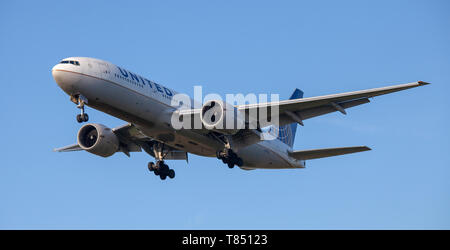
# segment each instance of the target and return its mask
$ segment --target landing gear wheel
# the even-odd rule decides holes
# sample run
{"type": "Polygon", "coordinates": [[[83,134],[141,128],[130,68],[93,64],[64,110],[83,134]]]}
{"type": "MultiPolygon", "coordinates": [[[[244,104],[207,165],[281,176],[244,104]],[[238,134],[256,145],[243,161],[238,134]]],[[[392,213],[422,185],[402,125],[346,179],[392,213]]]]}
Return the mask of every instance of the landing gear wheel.
{"type": "Polygon", "coordinates": [[[148,170],[151,172],[155,171],[155,164],[153,162],[149,162],[148,165],[148,170]]]}
{"type": "Polygon", "coordinates": [[[169,169],[168,165],[164,164],[165,163],[160,163],[160,171],[166,175],[168,174],[169,170],[169,169]]]}
{"type": "Polygon", "coordinates": [[[242,167],[244,164],[243,160],[232,150],[230,149],[224,149],[224,151],[220,151],[216,152],[216,155],[218,159],[222,160],[223,163],[227,165],[230,169],[235,167],[236,166],[242,167]]]}
{"type": "Polygon", "coordinates": [[[81,115],[83,121],[86,122],[89,120],[89,117],[87,113],[83,113],[85,114],[81,115]]]}
{"type": "Polygon", "coordinates": [[[90,119],[89,118],[88,114],[84,113],[85,114],[78,114],[76,117],[76,119],[78,123],[86,122],[90,119]]]}
{"type": "Polygon", "coordinates": [[[175,171],[173,169],[169,169],[169,170],[168,174],[169,178],[173,179],[175,176],[175,171]]]}
{"type": "Polygon", "coordinates": [[[237,166],[242,167],[243,165],[243,160],[240,158],[238,158],[236,164],[237,166]]]}
{"type": "Polygon", "coordinates": [[[168,165],[163,162],[165,161],[160,160],[155,163],[157,164],[149,163],[149,171],[152,167],[154,174],[160,177],[161,180],[165,180],[167,177],[172,178],[176,177],[175,176],[175,171],[171,169],[170,169],[168,165]]]}

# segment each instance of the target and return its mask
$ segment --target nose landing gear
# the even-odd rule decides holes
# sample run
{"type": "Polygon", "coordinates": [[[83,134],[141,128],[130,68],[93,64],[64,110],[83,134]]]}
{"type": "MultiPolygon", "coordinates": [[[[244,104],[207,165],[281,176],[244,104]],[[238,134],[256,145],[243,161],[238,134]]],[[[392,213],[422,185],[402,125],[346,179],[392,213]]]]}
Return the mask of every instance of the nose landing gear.
{"type": "Polygon", "coordinates": [[[87,98],[80,94],[80,95],[71,97],[72,102],[74,102],[80,110],[80,115],[79,113],[76,117],[76,119],[78,123],[87,122],[89,119],[89,117],[87,113],[85,113],[85,104],[89,103],[88,102],[87,98]]]}
{"type": "Polygon", "coordinates": [[[80,114],[79,113],[76,117],[76,119],[78,123],[86,122],[90,119],[89,118],[88,114],[84,113],[80,114]]]}

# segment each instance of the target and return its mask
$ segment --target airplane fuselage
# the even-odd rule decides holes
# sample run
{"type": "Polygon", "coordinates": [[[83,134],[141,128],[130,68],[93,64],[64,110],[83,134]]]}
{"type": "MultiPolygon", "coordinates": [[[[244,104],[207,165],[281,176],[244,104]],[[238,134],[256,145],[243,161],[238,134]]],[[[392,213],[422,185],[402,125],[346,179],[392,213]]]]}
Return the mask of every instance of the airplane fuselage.
{"type": "MultiPolygon", "coordinates": [[[[61,63],[54,66],[52,70],[53,77],[59,86],[70,96],[82,95],[88,99],[86,105],[133,124],[139,128],[145,135],[174,148],[198,155],[210,157],[215,157],[218,150],[222,149],[223,145],[209,136],[207,131],[192,129],[185,129],[175,130],[171,125],[171,117],[175,109],[171,104],[177,92],[171,89],[125,69],[105,61],[93,58],[79,57],[71,57],[62,61],[75,61],[79,63],[61,63]]],[[[291,168],[300,168],[304,167],[303,163],[288,156],[289,146],[278,140],[263,140],[258,143],[239,149],[238,154],[243,160],[245,169],[252,169],[263,168],[268,169],[291,168]]]]}

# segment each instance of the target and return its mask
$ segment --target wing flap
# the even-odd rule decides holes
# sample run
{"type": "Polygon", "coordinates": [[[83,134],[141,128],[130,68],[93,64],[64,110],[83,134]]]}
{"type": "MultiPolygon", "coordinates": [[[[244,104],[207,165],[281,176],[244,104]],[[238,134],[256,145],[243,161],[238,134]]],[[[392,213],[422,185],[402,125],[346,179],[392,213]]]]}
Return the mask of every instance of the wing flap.
{"type": "Polygon", "coordinates": [[[350,147],[330,148],[319,149],[309,150],[304,150],[289,152],[289,156],[290,156],[298,160],[308,160],[336,156],[360,152],[371,150],[369,147],[365,146],[358,146],[354,147],[350,147]]]}
{"type": "MultiPolygon", "coordinates": [[[[294,112],[301,120],[306,120],[315,117],[323,115],[337,111],[333,106],[329,105],[324,105],[326,106],[321,106],[300,111],[294,112]]],[[[364,104],[369,102],[371,101],[367,98],[361,98],[363,99],[359,99],[348,101],[337,103],[337,104],[345,110],[346,109],[364,104]]],[[[280,125],[281,126],[287,124],[288,124],[295,122],[299,122],[297,121],[292,119],[292,117],[281,113],[279,121],[280,125]]]]}
{"type": "Polygon", "coordinates": [[[167,154],[164,159],[169,160],[184,160],[188,161],[188,156],[187,152],[178,150],[170,150],[172,151],[168,151],[167,154]]]}

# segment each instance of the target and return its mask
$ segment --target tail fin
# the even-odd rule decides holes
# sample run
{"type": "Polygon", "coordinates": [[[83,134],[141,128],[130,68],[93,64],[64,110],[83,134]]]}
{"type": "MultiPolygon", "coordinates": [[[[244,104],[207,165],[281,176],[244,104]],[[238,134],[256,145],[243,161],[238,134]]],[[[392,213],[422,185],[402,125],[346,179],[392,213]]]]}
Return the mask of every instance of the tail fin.
{"type": "MultiPolygon", "coordinates": [[[[279,131],[277,139],[278,139],[288,145],[292,148],[293,146],[294,141],[297,127],[297,123],[293,123],[285,125],[279,127],[279,131]]],[[[295,89],[295,90],[289,99],[296,99],[303,98],[303,91],[299,90],[300,89],[295,89]]]]}

